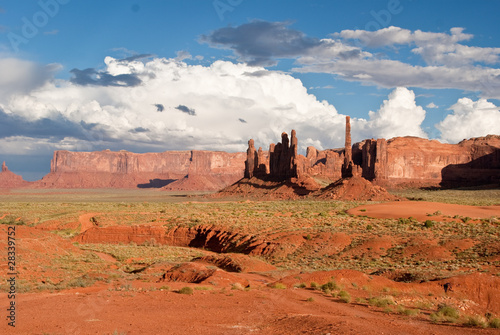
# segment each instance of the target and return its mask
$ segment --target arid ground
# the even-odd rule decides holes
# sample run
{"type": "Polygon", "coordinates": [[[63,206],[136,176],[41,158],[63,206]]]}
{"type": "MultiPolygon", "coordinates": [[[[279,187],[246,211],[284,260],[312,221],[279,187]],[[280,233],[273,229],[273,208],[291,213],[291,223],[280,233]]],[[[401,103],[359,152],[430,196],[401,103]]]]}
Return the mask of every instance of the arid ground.
{"type": "Polygon", "coordinates": [[[498,334],[500,326],[500,190],[400,191],[395,194],[411,200],[386,202],[356,202],[307,200],[271,201],[207,198],[200,194],[169,193],[155,190],[23,190],[0,191],[1,301],[2,314],[1,333],[26,334],[498,334]],[[15,227],[16,261],[15,328],[8,326],[9,286],[7,243],[8,227],[15,227]]]}

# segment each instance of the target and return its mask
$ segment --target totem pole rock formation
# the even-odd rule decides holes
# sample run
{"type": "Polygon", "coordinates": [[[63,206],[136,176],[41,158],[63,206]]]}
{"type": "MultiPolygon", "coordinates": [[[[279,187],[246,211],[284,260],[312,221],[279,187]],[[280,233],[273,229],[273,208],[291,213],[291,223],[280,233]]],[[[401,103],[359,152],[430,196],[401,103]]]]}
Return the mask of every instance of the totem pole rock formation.
{"type": "Polygon", "coordinates": [[[247,178],[251,178],[254,176],[254,172],[258,166],[258,155],[255,149],[254,145],[254,141],[255,140],[251,139],[248,142],[249,148],[248,146],[247,153],[247,158],[245,162],[245,172],[244,177],[247,178]]]}
{"type": "Polygon", "coordinates": [[[6,165],[5,161],[3,161],[2,166],[2,167],[1,171],[3,172],[7,172],[8,170],[7,166],[6,165]]]}
{"type": "Polygon", "coordinates": [[[275,144],[271,142],[269,149],[269,159],[267,164],[262,148],[256,153],[253,140],[248,140],[249,147],[247,151],[247,159],[245,167],[245,178],[250,178],[254,176],[263,176],[267,175],[273,178],[285,179],[289,178],[298,177],[298,172],[299,170],[297,166],[299,161],[297,152],[298,142],[295,130],[292,130],[291,135],[291,141],[290,141],[286,132],[283,132],[281,136],[282,141],[275,144]],[[270,168],[267,171],[267,165],[270,168]]]}
{"type": "Polygon", "coordinates": [[[259,147],[257,154],[257,171],[254,172],[254,175],[258,175],[260,176],[268,174],[266,160],[262,147],[259,147]]]}
{"type": "Polygon", "coordinates": [[[345,147],[344,160],[342,167],[342,178],[348,178],[353,176],[353,166],[352,153],[351,136],[350,117],[346,115],[345,143],[345,147]]]}

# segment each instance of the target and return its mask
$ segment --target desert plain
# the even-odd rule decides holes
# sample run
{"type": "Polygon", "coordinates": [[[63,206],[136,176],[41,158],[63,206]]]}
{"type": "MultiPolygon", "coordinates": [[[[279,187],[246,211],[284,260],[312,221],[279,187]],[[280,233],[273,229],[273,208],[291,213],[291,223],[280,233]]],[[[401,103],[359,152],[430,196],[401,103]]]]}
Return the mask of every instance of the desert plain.
{"type": "MultiPolygon", "coordinates": [[[[155,189],[11,189],[0,192],[0,220],[2,259],[2,292],[8,291],[7,243],[8,227],[15,227],[16,257],[16,334],[384,334],[498,334],[500,319],[500,190],[484,187],[453,190],[405,190],[391,191],[400,201],[354,201],[309,199],[285,200],[232,197],[215,197],[199,192],[166,192],[155,189]]],[[[13,333],[6,320],[9,300],[4,292],[0,298],[3,316],[2,333],[13,333]]]]}

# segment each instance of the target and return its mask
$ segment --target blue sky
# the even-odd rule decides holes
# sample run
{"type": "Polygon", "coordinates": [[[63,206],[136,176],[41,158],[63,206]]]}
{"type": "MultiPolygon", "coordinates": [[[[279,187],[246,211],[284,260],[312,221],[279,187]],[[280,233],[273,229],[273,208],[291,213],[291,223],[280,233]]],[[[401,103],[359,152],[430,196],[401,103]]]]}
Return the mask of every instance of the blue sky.
{"type": "Polygon", "coordinates": [[[36,179],[48,172],[53,151],[62,149],[82,151],[110,149],[140,152],[191,149],[239,151],[246,149],[246,142],[251,136],[264,148],[282,132],[296,127],[302,153],[309,144],[322,149],[342,146],[344,115],[353,117],[353,136],[356,141],[371,137],[418,136],[454,143],[466,138],[500,133],[500,29],[497,16],[500,9],[499,1],[418,1],[414,0],[348,1],[191,0],[145,1],[41,0],[37,1],[0,1],[0,77],[0,160],[6,160],[9,168],[29,179],[36,179]]]}

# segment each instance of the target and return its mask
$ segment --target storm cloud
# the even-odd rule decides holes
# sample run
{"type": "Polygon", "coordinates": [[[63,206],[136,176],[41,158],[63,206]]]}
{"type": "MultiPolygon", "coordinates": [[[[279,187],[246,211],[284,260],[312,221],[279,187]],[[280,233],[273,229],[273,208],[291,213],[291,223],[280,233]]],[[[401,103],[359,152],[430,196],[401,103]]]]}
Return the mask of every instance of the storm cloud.
{"type": "Polygon", "coordinates": [[[302,32],[288,28],[291,22],[279,22],[254,21],[235,27],[226,27],[214,31],[210,34],[201,36],[201,41],[216,47],[232,49],[245,61],[250,65],[265,66],[275,65],[275,60],[272,58],[287,58],[300,56],[304,54],[309,50],[321,44],[320,39],[308,37],[302,32]]]}
{"type": "Polygon", "coordinates": [[[155,104],[153,105],[157,108],[157,112],[163,112],[164,110],[164,105],[162,104],[155,104]]]}
{"type": "Polygon", "coordinates": [[[190,108],[184,105],[179,105],[174,109],[180,110],[182,112],[192,116],[196,116],[195,109],[190,108]]]}
{"type": "Polygon", "coordinates": [[[89,68],[81,70],[75,68],[70,71],[74,76],[69,80],[74,84],[85,86],[89,85],[100,86],[120,86],[124,87],[140,85],[142,82],[140,78],[133,74],[125,74],[113,75],[105,71],[98,71],[93,68],[89,68]]]}

